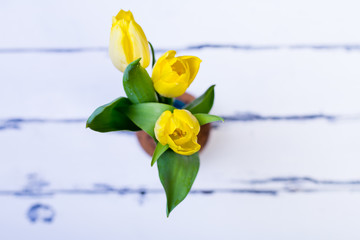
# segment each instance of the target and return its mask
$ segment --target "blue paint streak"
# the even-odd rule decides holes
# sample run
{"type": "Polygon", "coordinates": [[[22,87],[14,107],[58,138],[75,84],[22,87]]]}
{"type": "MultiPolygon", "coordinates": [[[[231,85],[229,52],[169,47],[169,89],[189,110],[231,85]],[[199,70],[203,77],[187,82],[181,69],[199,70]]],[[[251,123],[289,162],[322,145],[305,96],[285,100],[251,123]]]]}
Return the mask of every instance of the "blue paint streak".
{"type": "Polygon", "coordinates": [[[213,195],[212,194],[220,193],[225,194],[246,194],[265,195],[269,195],[274,196],[278,194],[278,191],[276,190],[272,190],[252,189],[238,189],[234,188],[232,189],[222,189],[202,190],[198,190],[200,189],[192,190],[190,192],[190,194],[213,195]]]}
{"type": "MultiPolygon", "coordinates": [[[[325,191],[330,191],[329,186],[342,186],[344,190],[349,191],[349,189],[356,190],[351,186],[356,186],[360,187],[360,180],[350,180],[346,181],[330,180],[320,180],[309,177],[303,177],[292,176],[288,177],[277,177],[262,179],[241,180],[241,184],[248,184],[248,187],[234,188],[208,189],[192,189],[189,194],[211,195],[214,194],[244,194],[267,195],[275,196],[280,192],[285,192],[289,193],[302,192],[308,193],[321,192],[323,186],[327,186],[325,191]],[[280,186],[269,188],[268,184],[280,184],[280,186]],[[305,188],[303,184],[307,184],[305,188]]],[[[164,189],[134,188],[129,188],[125,187],[121,188],[117,188],[105,183],[95,183],[92,188],[86,189],[46,189],[49,183],[40,178],[35,174],[31,174],[26,185],[22,190],[16,190],[12,191],[6,190],[0,190],[0,196],[31,197],[35,198],[59,195],[96,195],[115,194],[124,196],[127,195],[139,195],[140,199],[141,203],[147,194],[164,194],[164,189]]],[[[338,187],[334,190],[339,191],[338,187]]]]}
{"type": "MultiPolygon", "coordinates": [[[[58,195],[102,195],[115,194],[124,196],[127,195],[139,195],[140,198],[144,198],[146,195],[163,194],[165,190],[161,189],[133,188],[113,188],[108,190],[88,189],[61,189],[47,190],[40,193],[34,194],[29,194],[28,192],[16,191],[0,191],[0,196],[30,197],[34,198],[45,197],[53,196],[58,195]]],[[[267,195],[277,195],[278,191],[276,190],[261,189],[243,188],[232,188],[230,189],[195,189],[190,191],[189,194],[205,195],[220,194],[244,194],[267,195]]]]}
{"type": "Polygon", "coordinates": [[[48,205],[37,203],[39,204],[34,204],[34,205],[30,207],[27,213],[27,216],[30,222],[34,222],[33,223],[41,221],[46,223],[50,223],[54,220],[55,214],[55,210],[54,212],[53,208],[48,205]]]}
{"type": "MultiPolygon", "coordinates": [[[[340,120],[345,117],[341,116],[320,114],[294,115],[283,115],[285,116],[272,115],[266,116],[254,113],[237,113],[237,114],[226,116],[222,116],[225,121],[225,123],[230,121],[234,122],[243,122],[266,121],[305,121],[316,120],[320,119],[328,121],[333,121],[340,120]]],[[[87,119],[83,118],[75,119],[36,119],[14,118],[8,119],[0,119],[0,130],[6,130],[10,129],[17,130],[21,129],[21,126],[27,124],[50,124],[48,123],[57,124],[76,124],[80,123],[85,124],[87,119]]],[[[175,105],[180,108],[184,105],[180,103],[182,102],[175,101],[175,105]]],[[[121,131],[117,133],[130,133],[132,132],[121,131]]],[[[360,118],[357,117],[352,120],[360,120],[360,118]]],[[[349,117],[345,119],[350,119],[349,117]]]]}
{"type": "Polygon", "coordinates": [[[8,119],[0,119],[0,130],[13,129],[19,130],[23,124],[45,124],[49,123],[62,124],[83,123],[85,123],[87,119],[43,119],[35,118],[31,119],[19,118],[12,118],[8,119]]]}
{"type": "MultiPolygon", "coordinates": [[[[193,189],[188,194],[208,196],[218,194],[227,194],[234,195],[243,194],[248,195],[269,196],[274,197],[282,193],[294,194],[299,193],[317,193],[334,191],[339,192],[340,190],[344,192],[360,192],[360,180],[321,180],[306,176],[282,176],[263,179],[235,180],[242,184],[241,187],[227,188],[193,189]]],[[[139,197],[139,204],[142,204],[148,195],[153,195],[164,194],[164,189],[144,188],[146,187],[135,188],[130,188],[126,187],[118,188],[106,183],[95,183],[92,188],[74,189],[49,189],[50,182],[44,180],[36,174],[29,174],[27,177],[27,184],[20,190],[0,190],[0,196],[20,197],[33,198],[35,199],[59,195],[84,195],[88,196],[99,195],[106,195],[113,194],[122,196],[135,195],[139,197]]],[[[55,211],[48,205],[38,203],[31,206],[27,213],[28,220],[32,222],[37,222],[41,221],[47,223],[52,222],[55,216],[55,211]]]]}
{"type": "Polygon", "coordinates": [[[27,183],[23,188],[22,190],[18,191],[14,191],[13,195],[18,196],[22,196],[35,197],[39,196],[52,195],[51,193],[46,193],[45,195],[44,190],[45,188],[50,185],[50,183],[40,178],[37,174],[33,173],[27,175],[27,183]]]}
{"type": "Polygon", "coordinates": [[[78,47],[74,47],[76,48],[0,48],[0,54],[12,54],[41,53],[58,53],[62,54],[75,53],[96,52],[107,52],[109,48],[105,47],[82,47],[84,48],[78,47]]]}
{"type": "Polygon", "coordinates": [[[255,185],[256,184],[261,184],[282,183],[295,183],[293,184],[300,183],[309,183],[317,185],[360,185],[360,180],[341,181],[329,180],[319,180],[309,177],[273,177],[275,178],[262,179],[258,179],[246,181],[247,183],[255,185]]]}
{"type": "Polygon", "coordinates": [[[329,121],[334,121],[340,119],[340,116],[331,115],[319,114],[297,115],[288,115],[280,116],[274,115],[264,116],[259,114],[253,113],[237,113],[237,114],[230,116],[222,116],[225,121],[239,121],[243,122],[254,121],[299,121],[316,120],[321,119],[329,121]]]}
{"type": "MultiPolygon", "coordinates": [[[[15,190],[11,191],[7,190],[0,190],[0,196],[30,197],[34,198],[54,196],[57,195],[95,195],[116,194],[124,196],[127,195],[139,195],[139,202],[142,203],[146,195],[151,194],[163,194],[165,190],[161,189],[137,188],[117,188],[109,184],[105,183],[95,183],[92,188],[86,189],[50,189],[47,187],[51,184],[44,180],[36,174],[32,173],[27,176],[27,182],[25,186],[20,190],[15,190]]],[[[194,189],[190,191],[190,194],[198,194],[209,195],[218,193],[227,194],[253,194],[276,195],[278,191],[265,189],[265,190],[260,189],[244,188],[231,188],[229,189],[194,189]]],[[[37,204],[32,210],[40,208],[37,204]]]]}
{"type": "MultiPolygon", "coordinates": [[[[353,51],[360,51],[360,44],[306,44],[284,45],[253,45],[247,44],[243,45],[239,44],[213,44],[209,43],[207,44],[192,45],[182,48],[172,48],[179,52],[182,51],[193,51],[207,49],[227,49],[247,51],[258,51],[281,50],[305,50],[328,51],[338,50],[353,51]]],[[[68,48],[0,48],[0,54],[24,54],[31,53],[50,54],[54,53],[63,54],[86,53],[91,52],[102,52],[106,53],[109,49],[106,47],[72,47],[68,48]]],[[[161,49],[159,48],[154,51],[160,53],[166,52],[169,49],[161,49]]]]}

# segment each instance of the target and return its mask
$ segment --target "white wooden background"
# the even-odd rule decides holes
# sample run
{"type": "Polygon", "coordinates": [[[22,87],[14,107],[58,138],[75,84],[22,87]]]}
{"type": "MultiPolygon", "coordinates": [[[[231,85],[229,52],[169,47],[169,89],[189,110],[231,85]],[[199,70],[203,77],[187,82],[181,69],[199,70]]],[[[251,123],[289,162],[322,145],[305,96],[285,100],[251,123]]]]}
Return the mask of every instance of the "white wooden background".
{"type": "Polygon", "coordinates": [[[0,0],[0,239],[276,239],[360,239],[358,227],[360,212],[360,58],[359,1],[291,1],[284,0],[272,1],[196,1],[192,0],[172,1],[130,1],[118,0],[106,1],[72,0],[50,1],[0,0]],[[128,133],[101,134],[85,129],[85,120],[95,108],[124,94],[121,73],[113,67],[107,53],[111,18],[120,9],[130,9],[157,50],[157,58],[164,50],[175,49],[181,55],[196,55],[203,60],[198,76],[188,91],[198,96],[212,84],[216,84],[216,100],[212,113],[226,117],[227,121],[213,130],[209,144],[201,155],[201,167],[192,192],[172,213],[168,220],[165,215],[165,197],[155,167],[150,169],[150,158],[140,149],[134,134],[128,133]]]}

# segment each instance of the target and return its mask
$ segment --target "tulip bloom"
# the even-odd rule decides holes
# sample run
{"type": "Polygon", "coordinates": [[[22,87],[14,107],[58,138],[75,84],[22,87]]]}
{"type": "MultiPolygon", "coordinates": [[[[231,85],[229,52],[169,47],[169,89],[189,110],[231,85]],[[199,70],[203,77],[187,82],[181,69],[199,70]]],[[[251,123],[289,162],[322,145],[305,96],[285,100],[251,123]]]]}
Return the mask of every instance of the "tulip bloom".
{"type": "Polygon", "coordinates": [[[149,45],[146,37],[141,27],[135,21],[133,16],[131,12],[129,11],[120,10],[116,17],[113,17],[111,31],[110,35],[109,54],[113,64],[117,68],[123,73],[128,64],[132,62],[137,59],[141,58],[140,65],[145,68],[149,65],[150,61],[150,54],[149,45]]]}
{"type": "Polygon", "coordinates": [[[186,89],[190,86],[198,72],[200,65],[201,61],[198,57],[192,56],[185,56],[175,57],[176,51],[170,50],[160,57],[154,67],[152,74],[152,78],[156,91],[163,96],[168,97],[176,97],[180,96],[185,93],[186,89]]]}
{"type": "Polygon", "coordinates": [[[173,113],[169,111],[165,111],[158,119],[156,123],[154,131],[157,140],[163,145],[168,144],[171,149],[175,152],[182,155],[191,155],[195,153],[200,150],[201,146],[197,142],[197,136],[200,130],[200,125],[196,117],[191,114],[188,110],[181,110],[175,109],[173,113]]]}

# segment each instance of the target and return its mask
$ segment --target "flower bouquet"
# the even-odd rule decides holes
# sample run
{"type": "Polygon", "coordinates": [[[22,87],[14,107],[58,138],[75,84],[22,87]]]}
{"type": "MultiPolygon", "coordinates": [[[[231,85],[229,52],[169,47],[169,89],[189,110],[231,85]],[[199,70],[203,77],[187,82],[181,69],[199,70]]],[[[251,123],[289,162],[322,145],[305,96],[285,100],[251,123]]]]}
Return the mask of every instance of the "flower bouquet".
{"type": "Polygon", "coordinates": [[[136,23],[131,12],[121,10],[113,19],[110,38],[109,54],[114,66],[123,72],[123,86],[127,97],[120,97],[111,102],[96,109],[88,119],[86,127],[98,132],[123,131],[144,131],[156,141],[156,147],[152,156],[151,165],[157,164],[160,180],[166,192],[167,204],[166,211],[168,216],[173,209],[187,196],[196,177],[199,167],[199,151],[201,147],[197,141],[201,126],[214,121],[224,121],[221,117],[208,114],[212,107],[214,99],[214,86],[210,87],[204,94],[188,104],[179,104],[178,100],[174,99],[184,94],[197,75],[201,61],[197,56],[182,56],[176,57],[176,51],[170,50],[164,54],[156,61],[153,47],[147,40],[142,28],[136,23]],[[150,48],[152,55],[152,73],[151,78],[146,69],[150,64],[150,48]]]}

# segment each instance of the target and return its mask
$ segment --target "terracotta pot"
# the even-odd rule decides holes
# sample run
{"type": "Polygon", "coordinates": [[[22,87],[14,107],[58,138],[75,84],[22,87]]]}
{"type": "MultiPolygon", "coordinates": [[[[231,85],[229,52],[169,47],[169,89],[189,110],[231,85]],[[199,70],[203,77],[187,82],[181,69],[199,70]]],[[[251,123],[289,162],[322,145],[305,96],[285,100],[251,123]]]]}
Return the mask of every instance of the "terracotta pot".
{"type": "MultiPolygon", "coordinates": [[[[152,137],[147,134],[146,132],[142,131],[137,131],[136,134],[138,140],[141,146],[146,152],[148,155],[152,156],[156,146],[156,144],[152,137]]],[[[198,136],[198,142],[201,146],[200,152],[203,150],[208,140],[211,128],[211,124],[210,123],[201,126],[200,132],[198,136]]],[[[177,99],[186,104],[187,104],[194,100],[196,98],[191,95],[186,93],[181,96],[177,98],[177,99]]]]}

